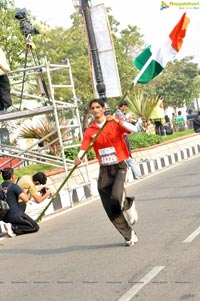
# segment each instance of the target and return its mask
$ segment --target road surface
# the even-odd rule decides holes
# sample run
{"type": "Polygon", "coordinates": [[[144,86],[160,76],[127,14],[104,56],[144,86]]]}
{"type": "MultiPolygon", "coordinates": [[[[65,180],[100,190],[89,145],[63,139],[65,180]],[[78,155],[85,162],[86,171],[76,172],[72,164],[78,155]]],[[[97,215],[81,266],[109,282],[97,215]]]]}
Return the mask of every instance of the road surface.
{"type": "Polygon", "coordinates": [[[139,215],[139,221],[135,228],[140,242],[131,247],[125,247],[123,239],[108,219],[99,200],[84,203],[40,223],[40,232],[6,239],[0,241],[0,301],[96,301],[126,301],[130,300],[149,301],[200,300],[200,287],[199,283],[200,275],[199,253],[200,247],[200,168],[200,155],[191,159],[157,173],[135,183],[129,187],[128,192],[136,196],[137,207],[139,215]]]}

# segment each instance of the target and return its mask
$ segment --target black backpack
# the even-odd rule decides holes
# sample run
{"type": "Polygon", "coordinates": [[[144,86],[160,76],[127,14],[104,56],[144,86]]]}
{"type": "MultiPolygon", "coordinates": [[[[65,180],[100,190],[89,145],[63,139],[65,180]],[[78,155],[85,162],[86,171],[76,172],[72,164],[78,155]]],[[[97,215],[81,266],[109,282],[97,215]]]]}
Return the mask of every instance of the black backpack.
{"type": "Polygon", "coordinates": [[[0,187],[0,220],[2,220],[5,216],[9,210],[10,208],[7,202],[7,191],[9,186],[2,188],[1,184],[0,187]]]}

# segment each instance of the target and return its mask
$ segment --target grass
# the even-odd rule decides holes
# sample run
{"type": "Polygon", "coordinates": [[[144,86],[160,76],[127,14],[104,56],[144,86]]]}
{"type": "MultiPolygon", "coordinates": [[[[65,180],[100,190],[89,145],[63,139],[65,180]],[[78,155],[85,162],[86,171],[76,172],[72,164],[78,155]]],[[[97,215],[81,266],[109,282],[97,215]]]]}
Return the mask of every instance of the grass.
{"type": "Polygon", "coordinates": [[[47,172],[55,169],[55,167],[49,165],[43,164],[31,164],[29,165],[21,168],[17,168],[16,167],[15,172],[16,177],[18,177],[22,175],[21,173],[23,170],[23,174],[30,175],[32,175],[40,171],[43,172],[47,172]]]}
{"type": "MultiPolygon", "coordinates": [[[[51,171],[55,169],[55,167],[44,164],[30,164],[30,165],[23,167],[19,168],[15,168],[15,177],[16,179],[21,176],[24,175],[32,175],[40,171],[42,172],[46,172],[51,171]]],[[[0,184],[3,181],[2,176],[1,174],[0,177],[0,184]]]]}
{"type": "Polygon", "coordinates": [[[193,129],[189,129],[181,132],[175,132],[171,135],[164,136],[162,137],[164,141],[168,141],[173,139],[186,136],[194,133],[194,130],[193,129]]]}

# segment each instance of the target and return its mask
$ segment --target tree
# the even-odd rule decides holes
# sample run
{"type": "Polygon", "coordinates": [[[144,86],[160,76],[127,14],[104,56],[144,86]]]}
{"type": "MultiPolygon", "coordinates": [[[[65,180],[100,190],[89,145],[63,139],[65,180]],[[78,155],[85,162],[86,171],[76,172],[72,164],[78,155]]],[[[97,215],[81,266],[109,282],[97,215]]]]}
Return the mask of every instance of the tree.
{"type": "MultiPolygon", "coordinates": [[[[39,139],[39,140],[45,137],[44,144],[48,144],[47,145],[52,153],[56,156],[60,155],[59,154],[60,148],[57,130],[55,133],[55,123],[53,122],[49,122],[48,123],[46,119],[42,119],[36,124],[29,124],[31,125],[25,124],[27,125],[22,126],[20,132],[18,136],[19,138],[32,139],[39,139]],[[53,133],[50,135],[48,134],[53,133]]],[[[66,131],[66,128],[61,128],[61,135],[64,142],[66,140],[65,139],[69,138],[70,134],[70,130],[66,131]]]]}
{"type": "Polygon", "coordinates": [[[12,70],[13,70],[22,66],[24,62],[24,58],[23,53],[26,47],[25,48],[25,43],[24,38],[20,30],[20,26],[19,22],[15,17],[17,10],[14,6],[14,1],[12,0],[4,0],[0,2],[1,25],[1,46],[6,53],[11,69],[12,70]]]}
{"type": "MultiPolygon", "coordinates": [[[[72,14],[72,27],[68,29],[58,28],[45,31],[44,38],[43,46],[45,50],[45,53],[48,59],[51,63],[62,64],[66,63],[66,59],[69,59],[71,65],[77,98],[81,101],[78,102],[79,106],[80,115],[85,117],[85,121],[83,121],[83,128],[87,125],[88,109],[88,100],[94,97],[93,94],[90,66],[89,64],[88,49],[87,41],[82,17],[77,13],[72,14]]],[[[65,89],[64,91],[61,90],[57,96],[68,100],[72,98],[72,95],[70,89],[67,94],[65,89]]],[[[59,77],[57,74],[57,81],[62,82],[66,74],[65,75],[61,73],[59,77]]]]}
{"type": "Polygon", "coordinates": [[[192,57],[186,57],[179,61],[175,60],[174,62],[170,62],[167,67],[160,76],[155,83],[157,91],[164,96],[164,102],[165,106],[179,107],[190,104],[194,98],[198,97],[200,93],[200,80],[198,75],[199,73],[199,69],[197,64],[192,62],[192,57]]]}
{"type": "Polygon", "coordinates": [[[129,112],[131,112],[136,118],[141,117],[145,120],[151,119],[150,118],[150,117],[154,109],[158,104],[159,98],[157,97],[150,97],[146,95],[145,96],[142,92],[134,91],[131,93],[130,93],[128,101],[129,103],[129,107],[128,105],[129,112]]]}
{"type": "MultiPolygon", "coordinates": [[[[73,77],[75,85],[76,95],[80,101],[78,102],[80,114],[83,118],[83,128],[86,128],[88,117],[88,101],[94,97],[91,75],[91,68],[88,53],[88,45],[83,18],[79,13],[75,12],[72,16],[72,26],[68,29],[64,29],[60,27],[52,29],[44,23],[40,22],[33,26],[40,29],[40,35],[34,35],[33,39],[35,43],[38,55],[45,54],[48,60],[52,63],[64,64],[68,58],[72,68],[73,77]]],[[[165,106],[171,105],[176,106],[182,105],[184,102],[189,103],[195,97],[199,96],[199,69],[197,65],[192,62],[192,57],[187,57],[180,61],[175,61],[168,64],[161,74],[149,83],[145,85],[137,84],[137,90],[150,97],[154,97],[163,93],[165,106]]],[[[115,50],[116,57],[123,94],[128,91],[138,71],[132,63],[132,61],[138,54],[145,45],[142,34],[136,26],[129,25],[121,31],[119,27],[120,23],[112,15],[111,9],[108,9],[108,14],[115,50]]],[[[20,31],[18,20],[14,19],[15,11],[12,0],[6,0],[1,2],[0,9],[2,20],[2,26],[1,39],[9,57],[12,69],[18,68],[24,66],[24,55],[25,45],[24,38],[20,31]]],[[[60,90],[56,94],[57,99],[63,99],[69,101],[72,97],[71,91],[68,92],[60,90]]],[[[53,75],[60,84],[66,79],[66,74],[60,71],[60,74],[53,75]]],[[[117,103],[118,99],[107,99],[112,108],[117,103]]],[[[32,23],[37,20],[32,17],[32,23]]]]}

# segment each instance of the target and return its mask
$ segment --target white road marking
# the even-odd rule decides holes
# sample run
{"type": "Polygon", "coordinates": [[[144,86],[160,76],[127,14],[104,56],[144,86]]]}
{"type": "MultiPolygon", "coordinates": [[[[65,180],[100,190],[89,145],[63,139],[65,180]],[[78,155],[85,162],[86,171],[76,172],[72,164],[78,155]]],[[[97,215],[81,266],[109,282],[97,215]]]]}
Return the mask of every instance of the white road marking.
{"type": "Polygon", "coordinates": [[[200,233],[200,226],[193,232],[192,233],[192,234],[187,237],[183,242],[184,243],[192,242],[200,233]]]}
{"type": "Polygon", "coordinates": [[[134,286],[133,284],[132,288],[127,291],[118,301],[128,301],[132,299],[138,292],[140,290],[156,276],[165,266],[156,266],[147,274],[139,281],[134,286]]]}

